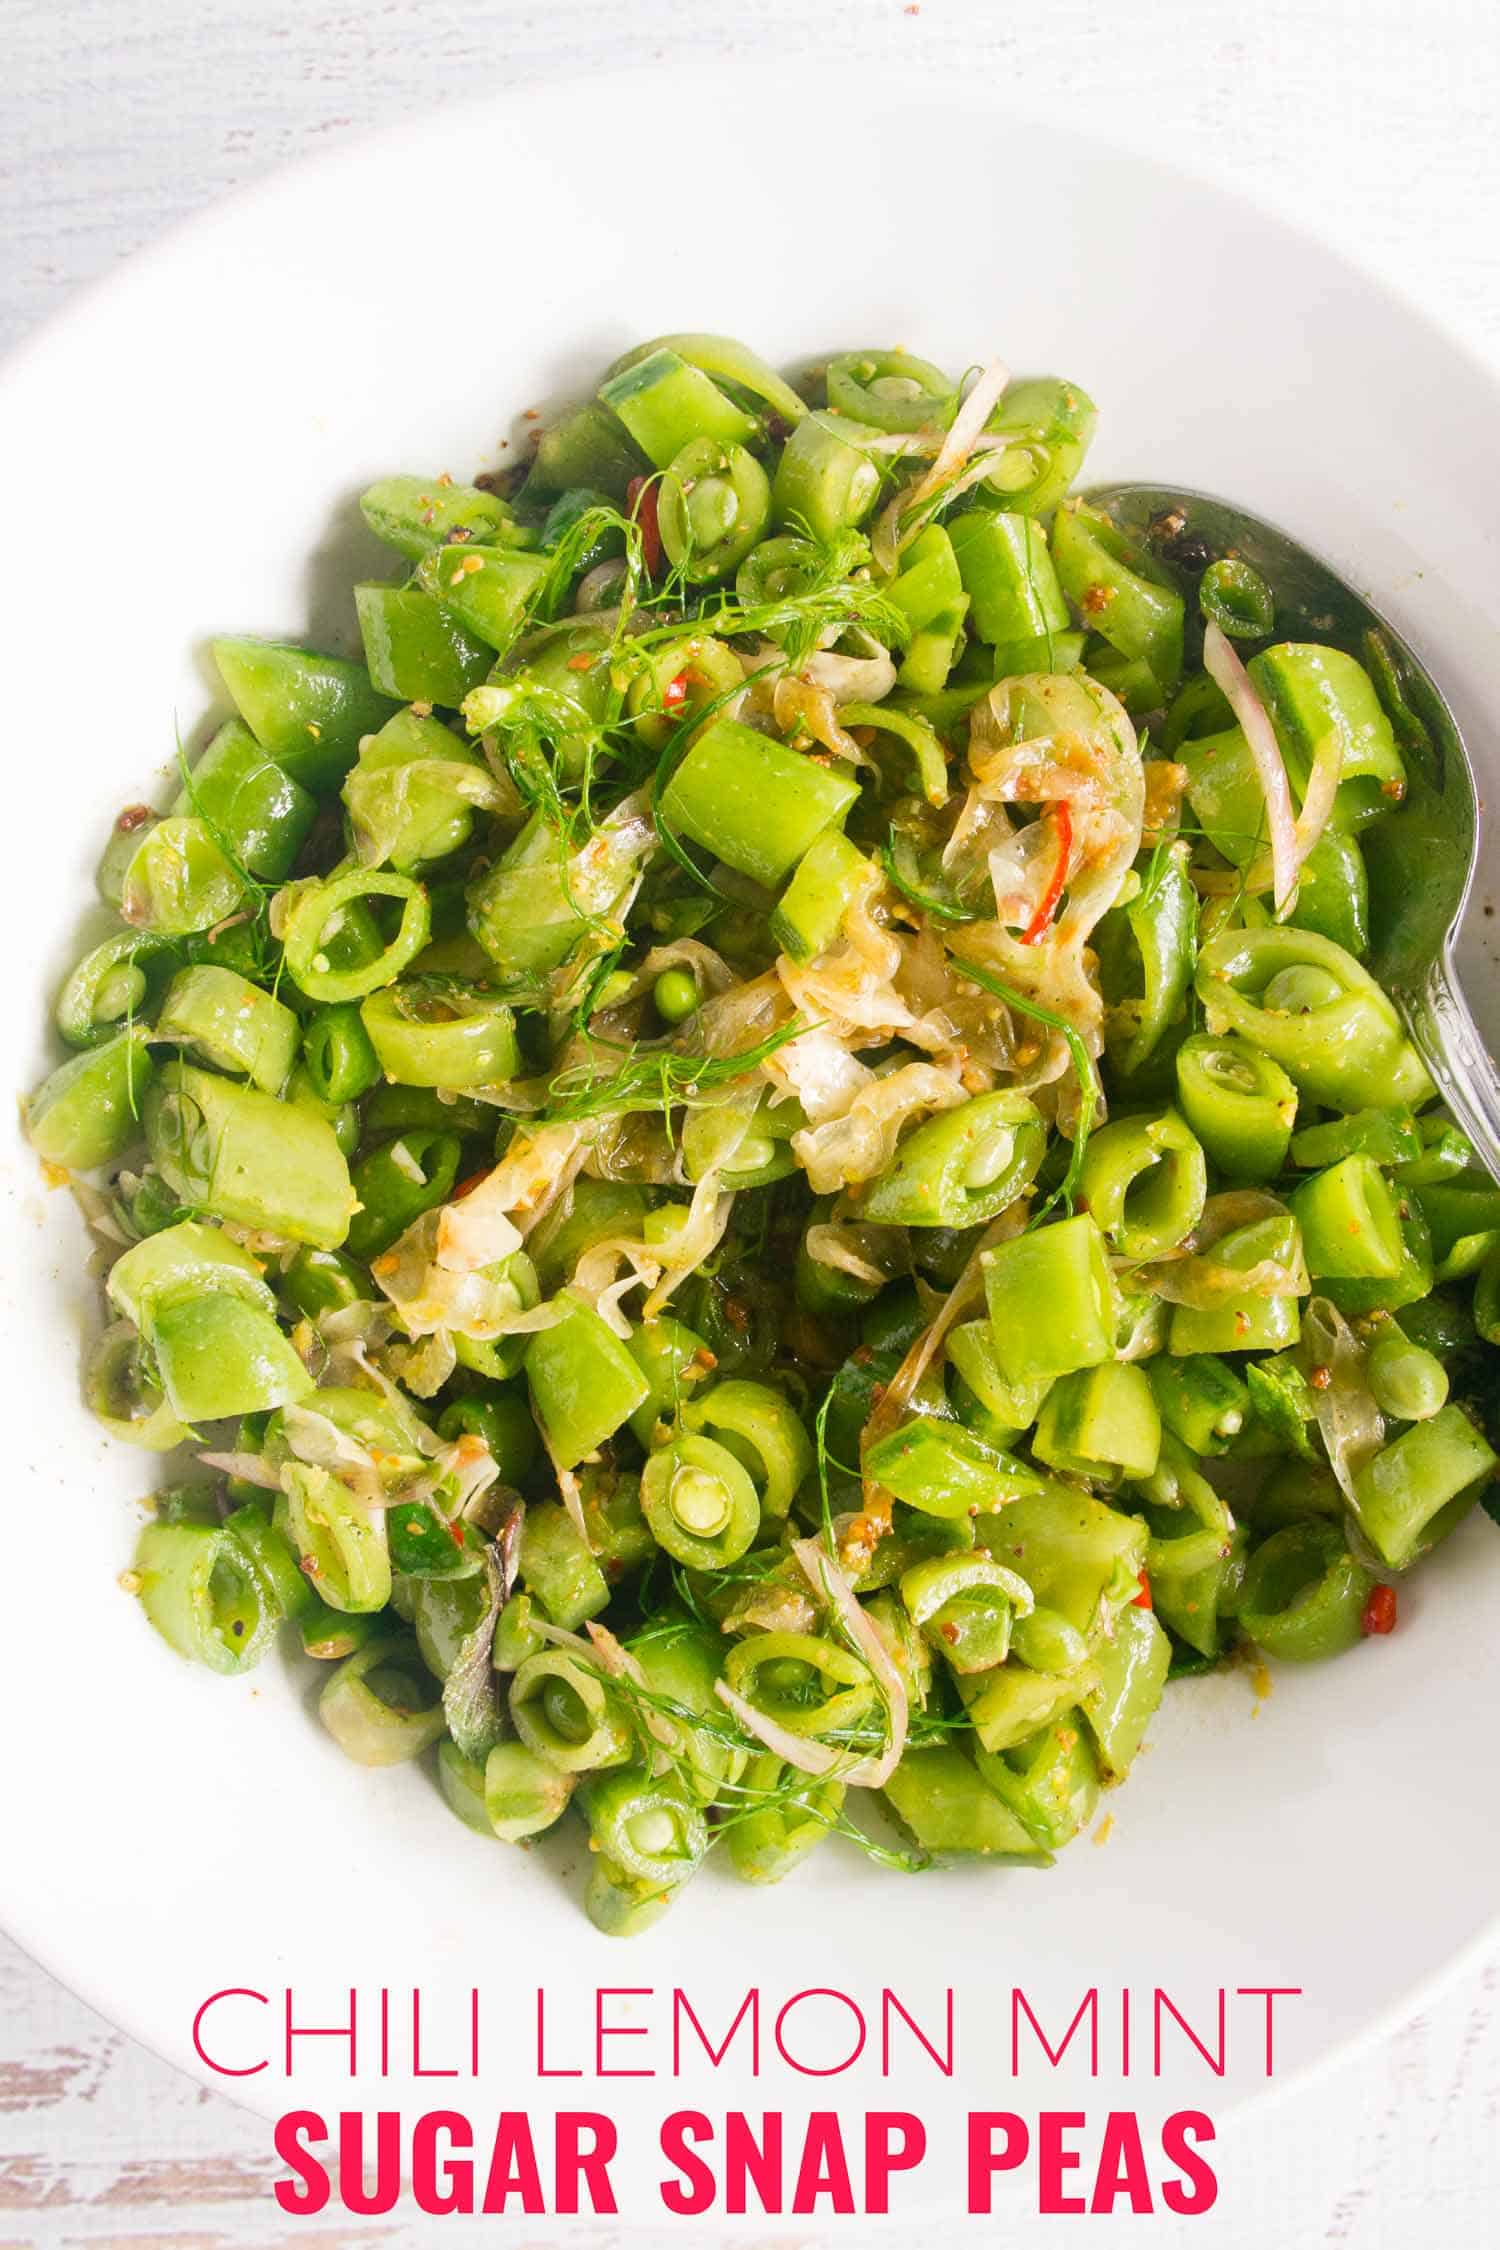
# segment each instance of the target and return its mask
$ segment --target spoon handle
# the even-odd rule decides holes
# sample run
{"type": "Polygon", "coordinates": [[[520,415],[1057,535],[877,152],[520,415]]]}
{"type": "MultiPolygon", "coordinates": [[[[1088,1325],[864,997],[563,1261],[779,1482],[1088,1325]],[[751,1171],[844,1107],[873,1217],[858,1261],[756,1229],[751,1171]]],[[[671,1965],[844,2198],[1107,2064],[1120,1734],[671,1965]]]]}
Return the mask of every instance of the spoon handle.
{"type": "Polygon", "coordinates": [[[1409,1030],[1442,1098],[1474,1146],[1479,1161],[1500,1182],[1500,1076],[1470,1012],[1455,971],[1451,947],[1445,946],[1428,968],[1421,983],[1395,991],[1409,1030]]]}

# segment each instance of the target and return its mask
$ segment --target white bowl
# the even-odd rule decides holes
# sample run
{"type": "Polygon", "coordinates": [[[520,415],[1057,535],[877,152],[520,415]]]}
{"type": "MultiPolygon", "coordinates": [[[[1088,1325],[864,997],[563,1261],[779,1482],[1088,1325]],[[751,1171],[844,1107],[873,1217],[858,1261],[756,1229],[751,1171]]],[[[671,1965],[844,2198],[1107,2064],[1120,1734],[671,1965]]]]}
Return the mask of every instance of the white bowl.
{"type": "MultiPolygon", "coordinates": [[[[44,1067],[47,999],[78,948],[95,859],[116,808],[160,788],[177,729],[196,742],[217,693],[201,651],[217,630],[351,639],[350,580],[374,557],[352,499],[378,473],[494,465],[519,411],[584,389],[624,344],[678,326],[740,333],[776,362],[848,343],[897,341],[955,368],[991,353],[1083,382],[1103,409],[1092,475],[1157,477],[1237,497],[1306,538],[1368,590],[1426,655],[1482,755],[1500,682],[1496,610],[1500,397],[1490,372],[1318,242],[1135,154],[1090,146],[968,94],[817,69],[610,79],[449,110],[268,182],[141,257],[13,360],[2,378],[8,835],[2,1078],[19,1091],[44,1067]]],[[[485,1989],[484,2087],[370,2077],[366,2100],[604,2105],[622,2124],[621,2198],[658,2211],[649,2126],[670,2107],[914,2106],[941,2145],[965,2106],[1044,2100],[1051,2074],[1010,2083],[1010,1988],[1067,2015],[1084,1990],[1167,1988],[1201,2028],[1221,1987],[1301,1986],[1281,2012],[1277,2076],[1334,2054],[1493,1927],[1500,1808],[1491,1780],[1500,1677],[1500,1536],[1481,1517],[1402,1589],[1401,1630],[1324,1670],[1282,1671],[1261,1701],[1244,1670],[1172,1693],[1102,1850],[1080,1841],[1045,1878],[962,1868],[903,1882],[835,1843],[772,1895],[709,1871],[654,1932],[626,1946],[595,1935],[550,1852],[488,1847],[453,1821],[422,1770],[372,1775],[349,1764],[311,1718],[306,1683],[275,1659],[242,1686],[187,1670],[118,1591],[150,1463],[103,1440],[78,1401],[77,1346],[92,1303],[81,1224],[12,1134],[3,1152],[10,1469],[0,1581],[7,1815],[0,1909],[19,1942],[105,2013],[166,2055],[273,2114],[290,2103],[279,2074],[215,2078],[192,2053],[193,2010],[218,1987],[295,1988],[308,2018],[331,2023],[347,1991],[426,1989],[433,2046],[449,2047],[470,1985],[485,1989]],[[568,2064],[599,1986],[652,1988],[608,2005],[649,2028],[674,1984],[723,2025],[752,1983],[770,2007],[805,1987],[837,1987],[875,2008],[887,1984],[930,2026],[957,1987],[959,2075],[950,2087],[905,2044],[882,2079],[878,2040],[845,2078],[799,2079],[769,2055],[758,2083],[731,2066],[670,2081],[670,2044],[636,2043],[661,2077],[537,2081],[533,1991],[543,1983],[568,2064]]],[[[1231,2000],[1229,2073],[1221,2086],[1170,2042],[1160,2083],[1138,2038],[1139,2101],[1220,2106],[1265,2082],[1248,2002],[1231,2000]]],[[[339,2071],[309,2051],[291,2089],[299,2106],[349,2105],[339,2071]]],[[[1496,1007],[1477,914],[1466,954],[1479,1010],[1496,1007]]],[[[908,2210],[954,2199],[934,2158],[906,2196],[908,2210]]],[[[215,2028],[243,2051],[260,2010],[248,2001],[215,2028]]]]}

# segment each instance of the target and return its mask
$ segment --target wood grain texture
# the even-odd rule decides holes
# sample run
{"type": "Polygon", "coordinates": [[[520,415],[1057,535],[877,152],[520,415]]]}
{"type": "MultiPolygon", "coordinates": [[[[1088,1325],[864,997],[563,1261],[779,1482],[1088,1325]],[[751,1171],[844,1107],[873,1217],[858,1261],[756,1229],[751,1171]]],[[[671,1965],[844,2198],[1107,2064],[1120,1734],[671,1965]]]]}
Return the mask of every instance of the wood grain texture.
{"type": "MultiPolygon", "coordinates": [[[[12,342],[166,227],[290,159],[495,85],[537,82],[589,68],[777,53],[791,70],[832,65],[848,54],[899,70],[959,70],[1011,103],[1199,167],[1326,234],[1494,358],[1500,356],[1500,312],[1491,223],[1500,203],[1500,47],[1493,0],[1258,0],[1253,10],[1205,8],[1199,0],[1136,0],[1128,9],[1070,0],[1025,10],[994,0],[741,1],[729,12],[680,1],[372,0],[360,7],[303,0],[2,0],[6,82],[0,97],[0,169],[8,215],[8,255],[0,272],[0,345],[12,342]]],[[[0,2250],[78,2245],[129,2250],[340,2250],[356,2241],[412,2250],[434,2239],[431,2223],[282,2221],[267,2191],[275,2167],[264,2126],[137,2049],[0,1940],[0,2250]]],[[[1228,2131],[1221,2153],[1221,2208],[1198,2222],[1115,2222],[1110,2243],[1258,2250],[1494,2250],[1500,2228],[1500,1961],[1462,1979],[1410,2023],[1292,2098],[1228,2131]]],[[[682,124],[653,112],[648,84],[611,150],[589,152],[605,180],[626,180],[662,208],[653,154],[682,124]]],[[[1089,2222],[1051,2220],[1039,2239],[1066,2247],[1089,2222]]],[[[548,2235],[506,2231],[517,2250],[539,2250],[548,2235]]],[[[1033,2233],[1006,2227],[1006,2243],[1024,2250],[1033,2233]]],[[[1171,320],[1171,306],[1150,306],[1142,320],[1171,320]]]]}

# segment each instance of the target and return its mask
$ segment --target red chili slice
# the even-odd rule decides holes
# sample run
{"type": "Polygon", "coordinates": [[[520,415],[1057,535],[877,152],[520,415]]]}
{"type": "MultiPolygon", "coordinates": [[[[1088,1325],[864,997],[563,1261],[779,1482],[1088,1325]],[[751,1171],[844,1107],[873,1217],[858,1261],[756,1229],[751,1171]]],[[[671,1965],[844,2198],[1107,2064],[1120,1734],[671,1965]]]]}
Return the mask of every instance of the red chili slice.
{"type": "Polygon", "coordinates": [[[1031,920],[1022,934],[1020,943],[1030,946],[1039,942],[1051,924],[1066,885],[1072,850],[1073,837],[1071,815],[1066,801],[1060,801],[1051,809],[1058,836],[1058,854],[1046,891],[1031,920]]]}
{"type": "Polygon", "coordinates": [[[1388,1584],[1377,1584],[1368,1596],[1361,1617],[1361,1629],[1365,1636],[1390,1634],[1396,1627],[1398,1610],[1397,1590],[1388,1584]]]}
{"type": "Polygon", "coordinates": [[[1144,1608],[1149,1611],[1155,1611],[1149,1582],[1147,1574],[1143,1571],[1138,1574],[1140,1590],[1130,1605],[1144,1608]]]}
{"type": "Polygon", "coordinates": [[[627,510],[640,529],[644,564],[647,574],[654,577],[660,568],[663,553],[658,522],[657,486],[654,480],[638,477],[631,480],[627,489],[627,510]]]}

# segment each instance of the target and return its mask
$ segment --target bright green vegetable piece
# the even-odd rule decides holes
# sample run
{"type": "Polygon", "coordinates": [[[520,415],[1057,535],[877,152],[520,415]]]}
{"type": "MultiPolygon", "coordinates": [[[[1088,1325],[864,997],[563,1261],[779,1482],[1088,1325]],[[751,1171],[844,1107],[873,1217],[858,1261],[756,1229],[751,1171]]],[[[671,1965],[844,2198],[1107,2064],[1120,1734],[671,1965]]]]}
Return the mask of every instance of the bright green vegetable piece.
{"type": "Polygon", "coordinates": [[[296,1055],[300,1034],[296,1015],[267,992],[233,970],[200,965],[179,971],[168,989],[152,1037],[179,1046],[218,1069],[244,1077],[261,1090],[275,1095],[284,1086],[296,1055]]]}
{"type": "Polygon", "coordinates": [[[1367,1379],[1380,1411],[1393,1419],[1412,1422],[1429,1420],[1448,1402],[1449,1378],[1442,1361],[1431,1352],[1410,1340],[1393,1322],[1383,1329],[1371,1346],[1366,1365],[1367,1379]]]}
{"type": "Polygon", "coordinates": [[[236,913],[246,885],[202,819],[172,817],[146,828],[124,871],[120,902],[121,914],[133,927],[165,937],[180,937],[208,929],[236,913]]]}
{"type": "Polygon", "coordinates": [[[366,1613],[381,1610],[390,1599],[392,1578],[386,1527],[383,1518],[357,1499],[344,1484],[327,1470],[289,1461],[283,1471],[289,1531],[301,1557],[303,1569],[322,1601],[341,1612],[366,1613]]]}
{"type": "MultiPolygon", "coordinates": [[[[982,1516],[975,1525],[978,1541],[1030,1585],[1037,1608],[1056,1611],[1081,1634],[1091,1639],[1107,1612],[1136,1596],[1148,1538],[1144,1524],[1111,1508],[1078,1487],[1053,1481],[1004,1505],[999,1512],[982,1516]]],[[[1033,1728],[1045,1722],[1041,1716],[1031,1721],[1033,1728]]]]}
{"type": "Polygon", "coordinates": [[[617,416],[607,406],[592,400],[543,430],[525,490],[529,500],[534,487],[540,495],[560,494],[579,487],[593,487],[617,503],[625,503],[630,483],[651,466],[617,416]]]}
{"type": "Polygon", "coordinates": [[[362,737],[379,729],[392,714],[393,702],[373,686],[364,665],[289,644],[248,639],[224,638],[213,642],[213,656],[235,705],[258,742],[299,786],[316,794],[340,779],[354,761],[362,737]]]}
{"type": "Polygon", "coordinates": [[[314,1389],[313,1379],[271,1314],[230,1293],[181,1298],[157,1306],[148,1331],[165,1395],[175,1415],[186,1425],[270,1410],[303,1398],[314,1389]]]}
{"type": "Polygon", "coordinates": [[[500,1085],[517,1075],[521,1064],[511,1008],[490,990],[446,976],[411,976],[370,995],[361,1004],[362,1022],[385,1075],[392,1082],[455,1089],[500,1085]]]}
{"type": "Polygon", "coordinates": [[[1449,1404],[1428,1419],[1415,1423],[1374,1455],[1355,1475],[1352,1505],[1360,1527],[1390,1569],[1403,1569],[1457,1524],[1495,1473],[1498,1456],[1458,1405],[1449,1404]]]}
{"type": "Polygon", "coordinates": [[[1210,1032],[1233,1031],[1283,1067],[1303,1095],[1345,1111],[1382,1104],[1419,1105],[1431,1098],[1431,1083],[1416,1051],[1406,1038],[1393,1003],[1353,957],[1325,938],[1284,926],[1224,932],[1209,940],[1200,955],[1196,983],[1210,1032]]]}
{"type": "Polygon", "coordinates": [[[960,1424],[918,1416],[868,1448],[864,1457],[865,1475],[903,1501],[926,1514],[948,1518],[961,1518],[1001,1507],[1019,1495],[1037,1490],[1042,1480],[1027,1464],[992,1448],[960,1424]]]}
{"type": "Polygon", "coordinates": [[[349,1654],[325,1685],[318,1701],[319,1718],[343,1751],[357,1763],[375,1768],[406,1762],[418,1756],[442,1736],[445,1726],[443,1707],[423,1667],[410,1634],[378,1632],[349,1654]]]}
{"type": "Polygon", "coordinates": [[[154,1627],[177,1653],[224,1675],[237,1676],[251,1669],[265,1652],[280,1621],[240,1544],[220,1524],[186,1520],[149,1522],[137,1542],[133,1569],[142,1606],[154,1627]]]}
{"type": "Polygon", "coordinates": [[[390,865],[407,875],[460,849],[470,839],[475,807],[496,808],[500,794],[479,752],[438,719],[408,709],[397,712],[379,732],[366,738],[342,789],[356,855],[362,866],[390,865]]]}
{"type": "Polygon", "coordinates": [[[1023,1234],[984,1255],[986,1295],[998,1366],[1003,1379],[1014,1385],[1057,1376],[1113,1359],[1116,1315],[1115,1294],[1103,1236],[1092,1218],[1082,1214],[1023,1234]]]}
{"type": "Polygon", "coordinates": [[[725,1445],[696,1433],[674,1438],[649,1454],[641,1477],[641,1505],[657,1545],[690,1568],[704,1571],[727,1567],[740,1559],[753,1543],[760,1526],[760,1502],[750,1473],[725,1445]]]}
{"type": "Polygon", "coordinates": [[[1108,1124],[1090,1136],[1079,1184],[1090,1214],[1119,1254],[1133,1260],[1159,1258],[1181,1245],[1201,1218],[1207,1191],[1207,1169],[1203,1148],[1179,1114],[1169,1110],[1156,1118],[1125,1118],[1108,1124]]]}
{"type": "Polygon", "coordinates": [[[901,569],[889,586],[889,598],[906,618],[912,633],[918,633],[961,605],[965,591],[953,539],[942,525],[929,525],[904,550],[901,569]]]}
{"type": "Polygon", "coordinates": [[[980,1774],[1044,1849],[1055,1852],[1069,1842],[1092,1818],[1099,1801],[1098,1766],[1076,1710],[1070,1712],[999,1754],[980,1749],[975,1760],[980,1774]]]}
{"type": "Polygon", "coordinates": [[[1159,1705],[1171,1659],[1169,1639],[1150,1610],[1129,1605],[1116,1616],[1113,1637],[1102,1642],[1094,1654],[1098,1683],[1081,1699],[1081,1707],[1095,1742],[1102,1775],[1118,1783],[1128,1775],[1152,1717],[1159,1705]]]}
{"type": "Polygon", "coordinates": [[[1050,1855],[1000,1797],[986,1785],[973,1763],[955,1743],[943,1743],[907,1751],[882,1791],[887,1803],[921,1848],[935,1851],[983,1854],[1013,1860],[1048,1863],[1050,1855]]]}
{"type": "Polygon", "coordinates": [[[958,386],[938,367],[901,350],[871,350],[836,355],[827,363],[826,384],[829,407],[838,413],[890,433],[946,428],[951,423],[958,404],[958,386]]]}
{"type": "Polygon", "coordinates": [[[457,709],[469,691],[481,682],[493,661],[493,651],[466,632],[449,609],[419,589],[368,581],[355,586],[355,602],[370,677],[377,691],[405,702],[423,702],[457,709]]]}
{"type": "Polygon", "coordinates": [[[745,558],[765,528],[770,508],[770,486],[762,465],[742,444],[726,444],[707,437],[693,439],[674,455],[657,490],[657,516],[660,538],[668,560],[690,584],[703,584],[728,575],[745,558]]]}
{"type": "Polygon", "coordinates": [[[523,551],[510,544],[446,546],[426,554],[416,570],[416,587],[439,603],[468,635],[496,651],[507,651],[528,621],[532,606],[550,571],[546,556],[523,551]]]}
{"type": "Polygon", "coordinates": [[[1372,1157],[1352,1154],[1316,1175],[1294,1190],[1288,1202],[1300,1228],[1309,1272],[1315,1280],[1325,1276],[1370,1279],[1392,1278],[1400,1269],[1403,1252],[1398,1194],[1372,1157]]]}
{"type": "Polygon", "coordinates": [[[802,857],[770,921],[770,933],[779,948],[799,964],[804,964],[832,945],[841,933],[848,910],[879,884],[879,870],[837,829],[825,829],[802,857]]]}
{"type": "Polygon", "coordinates": [[[589,1303],[566,1294],[559,1301],[564,1315],[555,1326],[537,1332],[527,1349],[525,1367],[533,1407],[550,1455],[559,1468],[572,1469],[625,1423],[649,1396],[647,1382],[626,1347],[589,1303]]]}
{"type": "Polygon", "coordinates": [[[26,1132],[41,1159],[66,1170],[87,1171],[113,1160],[141,1137],[143,1109],[154,1078],[154,1066],[147,1049],[145,1027],[131,1026],[104,1043],[69,1058],[45,1079],[26,1104],[26,1132]]]}
{"type": "Polygon", "coordinates": [[[1270,716],[1297,795],[1302,796],[1314,757],[1331,731],[1341,743],[1340,779],[1333,815],[1335,826],[1354,830],[1390,811],[1405,793],[1405,767],[1388,718],[1362,665],[1346,652],[1320,644],[1284,642],[1252,657],[1247,670],[1270,716]]]}
{"type": "Polygon", "coordinates": [[[1218,1170],[1236,1182],[1274,1179],[1284,1166],[1297,1110],[1297,1089],[1279,1063],[1244,1039],[1197,1033],[1185,1040],[1176,1057],[1178,1096],[1185,1117],[1218,1170]]]}
{"type": "Polygon", "coordinates": [[[1035,517],[1047,516],[1060,502],[1079,472],[1097,421],[1095,404],[1079,386],[1054,377],[1024,379],[1008,385],[987,426],[990,432],[1013,433],[1025,440],[1002,453],[986,481],[990,489],[1003,496],[1005,506],[1035,517]]]}
{"type": "Polygon", "coordinates": [[[145,1095],[144,1110],[147,1143],[153,1161],[181,1201],[229,1221],[330,1249],[340,1246],[348,1232],[356,1201],[347,1166],[331,1128],[313,1113],[178,1061],[167,1065],[145,1095]]]}
{"type": "Polygon", "coordinates": [[[532,815],[490,870],[474,881],[469,894],[469,926],[474,936],[505,977],[546,972],[568,958],[584,937],[591,923],[612,914],[629,885],[634,866],[651,844],[632,821],[606,819],[584,850],[571,852],[540,811],[532,815]]]}
{"type": "Polygon", "coordinates": [[[605,382],[598,393],[602,403],[611,409],[655,467],[665,470],[685,445],[698,438],[743,446],[756,435],[756,423],[729,399],[712,378],[670,349],[658,348],[605,382]]]}
{"type": "Polygon", "coordinates": [[[1052,528],[1051,553],[1061,588],[1085,622],[1125,658],[1141,660],[1149,667],[1162,701],[1176,688],[1182,670],[1184,602],[1169,577],[1102,513],[1077,500],[1059,508],[1052,528]]]}
{"type": "Polygon", "coordinates": [[[1289,1214],[1255,1220],[1222,1236],[1209,1254],[1216,1265],[1227,1273],[1251,1273],[1259,1266],[1271,1265],[1283,1269],[1284,1278],[1272,1294],[1263,1289],[1247,1289],[1244,1295],[1226,1295],[1205,1306],[1178,1304],[1173,1307],[1167,1348],[1174,1357],[1235,1351],[1280,1351],[1296,1341],[1300,1332],[1299,1301],[1295,1286],[1301,1253],[1297,1221],[1289,1214]]]}
{"type": "Polygon", "coordinates": [[[1161,1442],[1161,1420],[1150,1381],[1140,1364],[1112,1362],[1063,1376],[1051,1388],[1039,1412],[1033,1444],[1034,1457],[1059,1470],[1086,1477],[1106,1477],[1114,1473],[1145,1478],[1155,1469],[1161,1442]]]}
{"type": "Polygon", "coordinates": [[[859,794],[857,783],[733,720],[719,718],[704,728],[678,767],[660,800],[659,817],[675,832],[706,849],[729,866],[770,888],[780,884],[823,831],[841,821],[859,794]]]}
{"type": "Polygon", "coordinates": [[[519,1576],[527,1591],[539,1600],[548,1619],[565,1630],[576,1631],[587,1619],[602,1614],[609,1601],[609,1586],[600,1568],[560,1502],[529,1507],[521,1534],[519,1576]]]}
{"type": "Polygon", "coordinates": [[[507,545],[519,535],[512,511],[499,496],[471,485],[456,484],[444,474],[430,478],[401,474],[379,480],[361,495],[360,511],[374,534],[414,562],[453,541],[459,552],[473,541],[507,545]]]}
{"type": "Polygon", "coordinates": [[[510,1717],[523,1744],[565,1773],[580,1774],[626,1763],[631,1753],[630,1732],[617,1698],[597,1672],[567,1650],[550,1647],[523,1662],[514,1675],[509,1692],[510,1717]]]}
{"type": "Polygon", "coordinates": [[[518,1841],[552,1827],[567,1807],[574,1788],[574,1778],[520,1742],[501,1742],[489,1751],[483,1772],[482,1801],[484,1814],[493,1833],[504,1841],[518,1841]]]}
{"type": "Polygon", "coordinates": [[[1250,1410],[1250,1393],[1245,1380],[1225,1361],[1209,1353],[1178,1360],[1162,1354],[1147,1362],[1147,1371],[1163,1424],[1195,1455],[1213,1455],[1225,1452],[1244,1427],[1250,1410]]]}
{"type": "Polygon", "coordinates": [[[772,517],[777,526],[816,540],[830,540],[862,523],[873,508],[880,490],[880,471],[874,458],[860,446],[862,427],[839,416],[813,412],[800,421],[783,450],[772,484],[772,517]]]}
{"type": "Polygon", "coordinates": [[[833,1777],[803,1777],[769,1751],[751,1759],[743,1775],[744,1798],[731,1800],[734,1817],[727,1827],[726,1842],[734,1872],[744,1881],[773,1884],[792,1871],[838,1822],[846,1794],[845,1785],[833,1777]]]}
{"type": "Polygon", "coordinates": [[[1064,630],[1069,624],[1068,610],[1044,534],[1031,516],[1006,511],[972,510],[955,517],[949,531],[963,589],[970,597],[974,626],[981,639],[998,647],[1064,630]]]}
{"type": "Polygon", "coordinates": [[[875,1224],[961,1228],[987,1223],[1027,1189],[1040,1166],[1047,1134],[1033,1103],[1023,1094],[1004,1090],[975,1098],[920,1125],[900,1143],[893,1161],[873,1184],[862,1206],[862,1216],[875,1224]]]}
{"type": "Polygon", "coordinates": [[[316,800],[291,772],[271,756],[241,719],[229,719],[217,731],[181,787],[171,810],[175,816],[198,816],[233,862],[258,879],[277,881],[285,879],[317,813],[316,800]]]}

